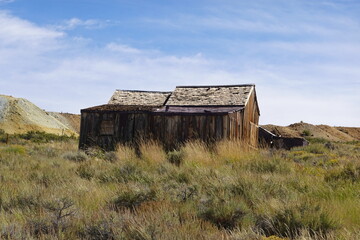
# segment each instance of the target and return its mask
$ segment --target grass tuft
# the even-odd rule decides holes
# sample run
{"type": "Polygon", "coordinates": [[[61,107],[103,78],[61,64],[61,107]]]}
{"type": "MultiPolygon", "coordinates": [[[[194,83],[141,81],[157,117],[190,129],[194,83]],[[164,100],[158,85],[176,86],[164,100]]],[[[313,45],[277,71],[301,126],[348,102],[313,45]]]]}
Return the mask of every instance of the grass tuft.
{"type": "Polygon", "coordinates": [[[81,151],[72,151],[70,152],[66,152],[61,156],[65,159],[76,162],[82,162],[87,160],[88,158],[88,157],[85,152],[81,151]]]}
{"type": "Polygon", "coordinates": [[[134,210],[143,203],[145,202],[154,201],[156,198],[156,192],[152,189],[135,189],[137,190],[131,189],[132,190],[129,189],[122,192],[121,192],[112,200],[111,205],[114,209],[119,210],[121,210],[125,208],[132,210],[134,210]]]}

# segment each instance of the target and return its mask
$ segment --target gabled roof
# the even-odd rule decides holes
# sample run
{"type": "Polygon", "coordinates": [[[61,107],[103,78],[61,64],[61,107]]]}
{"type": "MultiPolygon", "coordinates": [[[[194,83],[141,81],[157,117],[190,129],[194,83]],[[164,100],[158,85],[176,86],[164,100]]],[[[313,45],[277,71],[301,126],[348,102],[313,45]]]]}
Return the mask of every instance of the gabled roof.
{"type": "Polygon", "coordinates": [[[230,85],[208,86],[177,86],[175,90],[171,95],[166,104],[168,106],[242,106],[246,105],[249,97],[255,86],[254,84],[248,84],[246,85],[230,85]]]}
{"type": "Polygon", "coordinates": [[[170,96],[171,92],[148,91],[127,90],[116,90],[111,98],[108,103],[108,104],[129,105],[155,106],[159,106],[164,105],[168,97],[170,96]]]}

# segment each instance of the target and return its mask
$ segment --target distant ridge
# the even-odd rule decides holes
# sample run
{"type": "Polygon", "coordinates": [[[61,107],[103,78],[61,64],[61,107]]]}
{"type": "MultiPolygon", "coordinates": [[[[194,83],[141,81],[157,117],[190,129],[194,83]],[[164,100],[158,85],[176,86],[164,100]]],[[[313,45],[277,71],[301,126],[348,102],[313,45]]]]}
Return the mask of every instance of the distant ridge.
{"type": "Polygon", "coordinates": [[[269,124],[267,125],[263,125],[262,127],[273,133],[277,135],[281,135],[285,137],[304,137],[317,138],[321,138],[325,139],[329,141],[338,141],[342,142],[351,141],[360,141],[360,128],[352,127],[333,127],[326,125],[315,125],[307,123],[301,122],[299,123],[295,123],[288,126],[278,126],[269,124]]]}
{"type": "Polygon", "coordinates": [[[77,135],[77,130],[70,125],[72,124],[67,124],[41,109],[34,104],[27,100],[22,98],[17,98],[10,96],[0,95],[0,129],[4,130],[5,132],[10,134],[19,133],[24,133],[30,131],[44,131],[49,133],[70,135],[74,134],[77,135]]]}

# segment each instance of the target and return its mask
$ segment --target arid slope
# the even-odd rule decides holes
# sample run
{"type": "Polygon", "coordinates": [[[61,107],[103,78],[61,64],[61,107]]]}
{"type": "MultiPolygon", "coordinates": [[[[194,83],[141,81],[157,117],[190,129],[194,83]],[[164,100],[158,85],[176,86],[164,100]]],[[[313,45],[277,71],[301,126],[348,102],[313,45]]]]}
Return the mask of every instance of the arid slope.
{"type": "Polygon", "coordinates": [[[55,118],[26,99],[20,98],[15,98],[10,96],[0,95],[0,129],[2,129],[6,132],[10,134],[19,133],[24,133],[30,131],[44,131],[49,133],[60,134],[65,134],[69,135],[73,134],[77,134],[76,131],[71,128],[55,118]]]}
{"type": "Polygon", "coordinates": [[[78,114],[65,113],[51,112],[46,112],[50,115],[65,125],[70,129],[78,133],[80,133],[80,115],[78,114]]]}
{"type": "Polygon", "coordinates": [[[326,125],[314,125],[307,123],[299,122],[301,123],[295,123],[288,126],[278,126],[269,124],[267,125],[263,125],[264,128],[274,133],[275,134],[280,135],[286,137],[302,137],[306,136],[316,138],[322,138],[331,141],[349,141],[360,140],[360,128],[352,127],[333,127],[326,125]]]}

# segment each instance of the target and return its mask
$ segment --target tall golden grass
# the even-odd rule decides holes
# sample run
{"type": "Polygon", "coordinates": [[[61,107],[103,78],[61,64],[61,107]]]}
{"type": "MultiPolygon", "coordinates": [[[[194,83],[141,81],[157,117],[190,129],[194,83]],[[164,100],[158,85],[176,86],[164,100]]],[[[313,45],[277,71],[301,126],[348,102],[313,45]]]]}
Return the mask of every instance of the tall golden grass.
{"type": "Polygon", "coordinates": [[[161,145],[153,141],[142,143],[137,150],[120,144],[115,152],[105,153],[98,149],[90,149],[87,154],[77,151],[77,142],[72,140],[67,142],[34,143],[23,141],[13,145],[0,144],[0,239],[209,239],[353,239],[358,239],[360,226],[360,147],[359,143],[332,143],[335,147],[330,149],[321,143],[290,150],[249,149],[244,143],[235,141],[221,141],[211,146],[197,141],[186,143],[176,151],[166,152],[161,145]]]}

